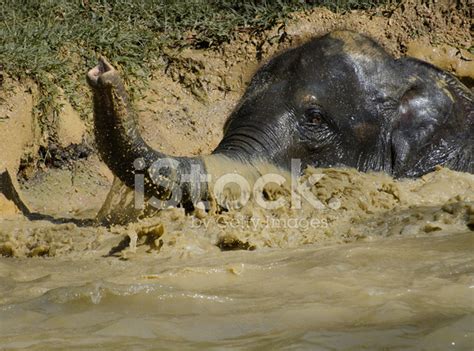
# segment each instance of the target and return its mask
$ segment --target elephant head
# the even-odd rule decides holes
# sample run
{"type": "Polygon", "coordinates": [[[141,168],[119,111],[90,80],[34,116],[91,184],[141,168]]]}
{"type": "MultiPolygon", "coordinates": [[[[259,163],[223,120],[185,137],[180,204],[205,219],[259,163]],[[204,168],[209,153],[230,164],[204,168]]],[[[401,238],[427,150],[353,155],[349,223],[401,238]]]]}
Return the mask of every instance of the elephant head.
{"type": "Polygon", "coordinates": [[[472,93],[453,76],[427,63],[409,58],[395,59],[370,38],[350,31],[335,31],[280,54],[266,63],[257,71],[244,95],[224,125],[224,137],[211,155],[196,157],[170,157],[154,150],[142,139],[137,128],[137,119],[117,71],[103,57],[99,61],[99,65],[90,70],[87,77],[94,94],[94,113],[95,135],[100,155],[114,174],[130,187],[135,185],[137,170],[144,171],[146,194],[166,198],[179,191],[181,203],[186,207],[192,207],[194,203],[209,196],[207,186],[195,186],[203,183],[202,176],[217,163],[225,169],[235,163],[252,169],[258,164],[266,163],[281,169],[290,169],[292,159],[299,159],[301,168],[311,165],[317,167],[354,167],[361,171],[382,171],[398,177],[414,177],[430,172],[437,165],[444,165],[455,170],[474,172],[473,157],[473,144],[474,118],[472,93]]]}

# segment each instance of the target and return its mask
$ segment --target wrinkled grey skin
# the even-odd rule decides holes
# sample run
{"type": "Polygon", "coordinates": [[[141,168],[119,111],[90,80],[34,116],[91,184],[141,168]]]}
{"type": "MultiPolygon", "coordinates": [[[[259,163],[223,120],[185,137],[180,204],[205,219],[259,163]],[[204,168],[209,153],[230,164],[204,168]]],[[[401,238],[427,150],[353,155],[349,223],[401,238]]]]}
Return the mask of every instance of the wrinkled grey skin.
{"type": "MultiPolygon", "coordinates": [[[[263,160],[288,170],[292,158],[302,159],[302,166],[331,167],[337,166],[354,167],[361,171],[382,171],[397,177],[417,177],[433,170],[436,165],[443,165],[452,169],[474,173],[473,149],[474,113],[472,92],[451,75],[427,63],[411,58],[394,59],[377,44],[365,36],[348,31],[336,31],[278,55],[258,70],[239,104],[226,122],[223,139],[213,153],[248,163],[263,160]]],[[[155,161],[166,156],[150,148],[143,140],[137,130],[136,118],[127,102],[128,98],[117,72],[102,58],[99,65],[88,73],[88,81],[94,93],[95,134],[100,154],[114,174],[132,188],[134,180],[134,160],[142,157],[146,169],[155,161]]],[[[199,165],[204,173],[205,168],[201,157],[189,158],[175,158],[179,167],[175,173],[165,167],[157,172],[146,172],[147,182],[146,194],[167,198],[171,189],[180,188],[184,193],[183,205],[190,207],[198,199],[206,197],[206,189],[199,190],[195,198],[191,199],[192,186],[182,181],[181,175],[189,171],[192,165],[199,165]],[[158,185],[150,185],[157,176],[166,181],[158,185]]]]}

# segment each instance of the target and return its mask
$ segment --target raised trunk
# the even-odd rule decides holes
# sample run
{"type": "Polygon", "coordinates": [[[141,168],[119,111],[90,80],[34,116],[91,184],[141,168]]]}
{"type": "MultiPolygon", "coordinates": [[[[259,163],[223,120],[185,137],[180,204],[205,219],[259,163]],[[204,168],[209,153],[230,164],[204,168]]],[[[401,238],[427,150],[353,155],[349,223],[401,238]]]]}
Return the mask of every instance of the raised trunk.
{"type": "Polygon", "coordinates": [[[170,157],[154,150],[144,141],[138,130],[137,118],[129,102],[129,98],[118,73],[105,59],[101,58],[98,66],[89,71],[87,79],[93,91],[94,109],[95,138],[100,156],[115,175],[130,188],[136,188],[137,180],[144,180],[143,188],[146,197],[154,196],[161,200],[166,200],[179,194],[177,201],[186,207],[192,207],[192,204],[207,197],[207,185],[202,185],[200,176],[205,174],[204,164],[201,157],[190,158],[184,157],[170,157]],[[141,178],[135,175],[144,175],[141,178]]]}

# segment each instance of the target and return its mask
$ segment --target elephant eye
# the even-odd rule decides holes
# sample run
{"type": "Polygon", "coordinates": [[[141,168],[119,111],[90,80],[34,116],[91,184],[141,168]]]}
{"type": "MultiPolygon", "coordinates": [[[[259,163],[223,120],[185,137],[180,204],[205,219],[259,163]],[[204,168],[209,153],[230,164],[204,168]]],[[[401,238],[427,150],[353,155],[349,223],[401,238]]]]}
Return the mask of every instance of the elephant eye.
{"type": "Polygon", "coordinates": [[[317,125],[323,122],[323,114],[320,108],[316,107],[312,107],[308,109],[307,109],[305,113],[306,120],[311,124],[317,125]]]}

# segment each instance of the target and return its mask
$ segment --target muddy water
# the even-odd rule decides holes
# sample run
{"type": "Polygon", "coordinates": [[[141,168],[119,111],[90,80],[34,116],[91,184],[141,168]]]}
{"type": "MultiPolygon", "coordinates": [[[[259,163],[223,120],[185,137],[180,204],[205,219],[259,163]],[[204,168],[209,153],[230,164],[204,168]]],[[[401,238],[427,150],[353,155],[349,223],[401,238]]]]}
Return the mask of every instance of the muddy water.
{"type": "Polygon", "coordinates": [[[281,250],[273,249],[219,253],[186,260],[172,259],[142,258],[133,262],[107,258],[76,260],[21,259],[0,261],[2,304],[0,310],[0,337],[2,349],[75,349],[127,349],[175,349],[264,348],[340,350],[384,349],[469,350],[474,342],[474,238],[471,232],[446,234],[432,237],[384,239],[376,242],[281,250]]]}
{"type": "MultiPolygon", "coordinates": [[[[322,207],[304,206],[294,211],[287,207],[262,211],[251,203],[235,211],[185,214],[178,209],[169,209],[137,222],[107,228],[76,220],[58,219],[59,214],[30,221],[20,216],[0,218],[0,254],[0,271],[0,349],[42,350],[67,349],[300,349],[341,350],[380,349],[471,350],[474,344],[474,176],[441,168],[421,179],[397,181],[383,174],[364,174],[345,169],[307,170],[301,181],[318,174],[323,177],[309,189],[319,199],[322,207]],[[301,223],[317,223],[305,227],[301,223]]],[[[125,212],[128,194],[116,183],[104,212],[125,212]]],[[[288,201],[288,194],[282,189],[267,189],[267,196],[281,196],[288,201]]],[[[42,197],[41,192],[36,187],[35,196],[42,197]]]]}

